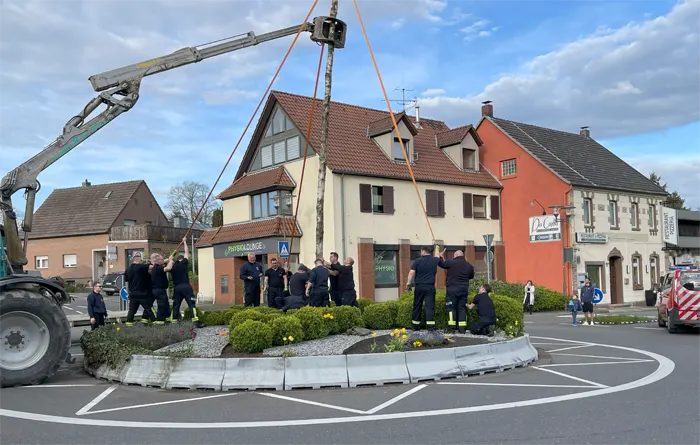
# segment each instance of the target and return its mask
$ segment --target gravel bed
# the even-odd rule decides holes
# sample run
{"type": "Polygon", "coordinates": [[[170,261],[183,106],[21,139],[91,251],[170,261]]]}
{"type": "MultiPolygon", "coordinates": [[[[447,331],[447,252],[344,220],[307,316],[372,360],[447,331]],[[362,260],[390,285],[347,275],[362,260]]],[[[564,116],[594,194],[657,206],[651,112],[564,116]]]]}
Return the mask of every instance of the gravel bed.
{"type": "Polygon", "coordinates": [[[158,353],[175,352],[188,348],[191,344],[193,348],[193,357],[204,358],[209,358],[220,357],[223,350],[229,343],[229,338],[228,334],[229,328],[225,326],[214,326],[196,329],[196,336],[194,340],[189,340],[164,347],[154,352],[158,353]],[[226,335],[220,335],[219,332],[226,332],[226,335]]]}
{"type": "MultiPolygon", "coordinates": [[[[371,334],[366,336],[348,335],[335,335],[315,340],[303,342],[292,346],[276,347],[270,348],[263,351],[263,355],[270,356],[282,356],[284,352],[289,349],[297,356],[342,355],[346,349],[359,342],[366,339],[371,338],[371,334]]],[[[501,342],[508,339],[503,332],[498,332],[492,337],[476,336],[469,333],[461,334],[457,333],[449,335],[456,337],[474,337],[485,338],[490,342],[501,342]]],[[[387,335],[394,330],[378,330],[374,331],[378,336],[387,335]]]]}

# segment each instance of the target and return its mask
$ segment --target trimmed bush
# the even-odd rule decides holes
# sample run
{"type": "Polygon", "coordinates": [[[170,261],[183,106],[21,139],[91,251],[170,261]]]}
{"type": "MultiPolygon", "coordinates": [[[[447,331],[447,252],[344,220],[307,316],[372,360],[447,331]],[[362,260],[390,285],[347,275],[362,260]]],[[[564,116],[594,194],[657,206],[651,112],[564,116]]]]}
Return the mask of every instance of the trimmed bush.
{"type": "MultiPolygon", "coordinates": [[[[538,286],[535,282],[535,304],[533,308],[533,312],[550,311],[558,311],[565,310],[568,299],[564,294],[550,289],[538,286]]],[[[490,284],[493,290],[492,294],[500,295],[510,298],[519,302],[522,309],[525,292],[525,283],[511,283],[498,280],[491,280],[490,284]]],[[[484,279],[475,279],[470,282],[470,293],[476,294],[481,286],[486,282],[484,279]]]]}
{"type": "Polygon", "coordinates": [[[300,309],[287,312],[292,316],[297,318],[300,322],[302,326],[305,340],[311,340],[321,338],[327,336],[328,332],[323,315],[324,313],[324,308],[318,308],[306,306],[300,309]]]}
{"type": "Polygon", "coordinates": [[[338,333],[344,333],[349,329],[356,327],[364,327],[364,322],[360,308],[348,306],[341,306],[337,307],[332,307],[330,312],[334,317],[335,325],[336,323],[338,333]]]}
{"type": "Polygon", "coordinates": [[[398,313],[398,308],[399,302],[397,301],[387,301],[379,304],[385,304],[389,309],[391,315],[392,325],[393,326],[395,326],[398,313]]]}
{"type": "Polygon", "coordinates": [[[283,317],[283,313],[270,313],[266,314],[263,314],[263,322],[264,322],[269,325],[276,319],[283,317]]]}
{"type": "Polygon", "coordinates": [[[365,308],[370,305],[375,304],[374,300],[369,299],[365,298],[359,298],[357,301],[361,312],[364,312],[365,308]]]}
{"type": "Polygon", "coordinates": [[[251,320],[263,322],[265,321],[265,316],[258,311],[251,309],[247,309],[233,315],[231,319],[230,324],[231,329],[232,329],[246,321],[251,320]]]}
{"type": "Polygon", "coordinates": [[[273,331],[271,327],[266,324],[259,321],[249,319],[236,326],[229,334],[230,343],[234,349],[239,352],[252,353],[256,353],[261,352],[265,349],[271,347],[273,342],[273,331]]]}
{"type": "Polygon", "coordinates": [[[233,316],[245,310],[245,306],[234,306],[224,311],[224,321],[226,325],[229,325],[233,316]]]}
{"type": "Polygon", "coordinates": [[[395,327],[400,328],[404,328],[408,329],[412,327],[412,315],[413,307],[412,298],[409,300],[405,298],[398,301],[397,310],[397,314],[395,322],[395,327]]]}
{"type": "Polygon", "coordinates": [[[227,325],[228,324],[225,320],[225,315],[226,311],[207,311],[203,313],[200,317],[200,321],[201,321],[207,326],[227,325]]]}
{"type": "Polygon", "coordinates": [[[334,311],[337,307],[332,306],[330,307],[324,307],[323,310],[324,323],[329,335],[333,335],[341,333],[340,326],[337,321],[334,311]]]}
{"type": "Polygon", "coordinates": [[[268,306],[259,306],[257,307],[249,307],[248,309],[256,310],[257,311],[263,314],[281,314],[281,311],[275,308],[272,308],[268,306]]]}
{"type": "Polygon", "coordinates": [[[285,344],[282,339],[291,335],[294,338],[293,343],[297,343],[304,340],[304,333],[303,328],[298,318],[294,317],[276,317],[270,324],[273,335],[273,345],[278,346],[285,344]]]}
{"type": "Polygon", "coordinates": [[[366,307],[362,315],[367,328],[380,330],[381,329],[389,329],[393,327],[391,308],[384,303],[376,303],[366,307]]]}

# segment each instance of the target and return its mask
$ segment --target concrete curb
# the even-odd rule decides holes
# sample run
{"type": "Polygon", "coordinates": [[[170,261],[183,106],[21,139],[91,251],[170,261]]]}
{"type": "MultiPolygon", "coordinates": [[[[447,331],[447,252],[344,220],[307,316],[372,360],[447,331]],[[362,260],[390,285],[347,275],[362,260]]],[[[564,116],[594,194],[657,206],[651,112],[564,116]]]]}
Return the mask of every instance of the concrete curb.
{"type": "Polygon", "coordinates": [[[98,378],[130,385],[150,386],[168,389],[205,389],[217,391],[270,389],[279,390],[290,390],[304,388],[316,389],[334,387],[380,386],[390,383],[411,383],[464,377],[502,371],[527,366],[538,359],[538,352],[531,343],[529,335],[525,334],[521,337],[503,342],[463,347],[390,353],[326,356],[274,358],[193,358],[180,359],[158,356],[134,355],[131,360],[117,370],[104,365],[96,369],[86,368],[87,372],[98,378]]]}

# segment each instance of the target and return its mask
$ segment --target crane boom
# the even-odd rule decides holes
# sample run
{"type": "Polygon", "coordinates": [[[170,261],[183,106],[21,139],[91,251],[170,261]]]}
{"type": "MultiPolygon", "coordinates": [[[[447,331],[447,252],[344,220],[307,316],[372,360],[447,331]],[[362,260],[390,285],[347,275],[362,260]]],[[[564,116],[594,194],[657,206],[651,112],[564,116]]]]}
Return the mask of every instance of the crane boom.
{"type": "MultiPolygon", "coordinates": [[[[329,44],[342,49],[345,45],[347,24],[339,19],[324,16],[314,17],[313,22],[257,35],[251,32],[208,44],[180,49],[168,55],[94,75],[89,78],[94,90],[99,93],[75,116],[66,123],[60,136],[36,155],[6,174],[0,183],[0,209],[4,217],[5,244],[7,251],[6,259],[12,272],[20,272],[27,263],[26,252],[28,234],[32,228],[35,198],[41,186],[37,179],[40,173],[76,147],[117,117],[133,108],[139,98],[140,85],[142,78],[269,41],[296,34],[300,31],[311,33],[311,40],[320,43],[329,44]],[[26,193],[26,203],[23,223],[24,243],[20,243],[15,211],[12,204],[12,195],[23,188],[26,193]],[[89,116],[102,105],[106,105],[106,109],[93,117],[89,116]],[[331,24],[335,24],[335,33],[330,35],[331,24]]],[[[3,267],[0,276],[6,274],[3,267]]]]}

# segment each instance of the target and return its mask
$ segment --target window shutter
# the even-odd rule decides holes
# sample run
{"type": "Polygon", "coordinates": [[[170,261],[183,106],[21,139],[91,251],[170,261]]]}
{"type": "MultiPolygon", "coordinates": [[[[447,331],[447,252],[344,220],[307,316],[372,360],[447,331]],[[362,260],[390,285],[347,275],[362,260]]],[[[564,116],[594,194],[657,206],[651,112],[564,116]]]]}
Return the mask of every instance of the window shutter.
{"type": "Polygon", "coordinates": [[[392,186],[383,186],[383,208],[385,214],[393,214],[395,210],[394,209],[394,190],[392,186]]]}
{"type": "Polygon", "coordinates": [[[437,216],[438,212],[437,199],[435,190],[426,190],[425,194],[426,206],[426,213],[430,216],[437,216]]]}
{"type": "Polygon", "coordinates": [[[473,209],[472,194],[470,193],[463,193],[463,214],[464,218],[473,218],[473,209]]]}
{"type": "Polygon", "coordinates": [[[446,213],[445,211],[444,192],[445,191],[437,191],[436,194],[437,196],[438,216],[444,217],[446,213]]]}
{"type": "Polygon", "coordinates": [[[273,162],[272,157],[272,146],[269,145],[261,147],[261,165],[263,168],[272,165],[273,162]]]}
{"type": "Polygon", "coordinates": [[[281,141],[279,142],[275,142],[273,146],[274,154],[274,164],[282,163],[286,161],[286,152],[285,141],[281,141]]]}
{"type": "Polygon", "coordinates": [[[287,139],[286,144],[287,142],[287,160],[291,160],[296,159],[300,157],[300,145],[298,136],[294,136],[294,137],[287,139]]]}
{"type": "Polygon", "coordinates": [[[359,184],[360,192],[360,211],[363,213],[372,213],[372,188],[370,184],[359,184]]]}
{"type": "Polygon", "coordinates": [[[500,217],[500,209],[499,196],[493,196],[493,194],[490,198],[490,215],[491,219],[498,220],[500,217]]]}

